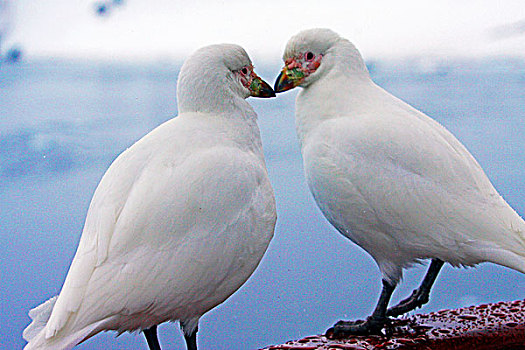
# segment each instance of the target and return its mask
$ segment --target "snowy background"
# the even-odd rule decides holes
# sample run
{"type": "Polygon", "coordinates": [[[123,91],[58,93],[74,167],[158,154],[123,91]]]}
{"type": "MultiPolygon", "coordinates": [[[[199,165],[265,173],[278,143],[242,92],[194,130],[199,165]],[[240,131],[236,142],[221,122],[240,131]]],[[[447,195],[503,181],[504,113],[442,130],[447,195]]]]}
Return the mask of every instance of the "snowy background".
{"type": "MultiPolygon", "coordinates": [[[[0,348],[17,350],[23,346],[21,332],[29,321],[26,311],[59,292],[77,245],[91,196],[104,171],[120,152],[165,120],[177,114],[175,91],[180,64],[194,49],[214,42],[236,42],[246,47],[262,77],[272,84],[279,71],[281,52],[289,36],[306,27],[328,26],[354,41],[367,60],[375,82],[436,119],[454,133],[476,157],[502,195],[523,217],[525,213],[525,8],[521,1],[502,1],[495,5],[478,1],[451,2],[399,1],[395,9],[381,1],[370,1],[367,5],[347,3],[342,9],[336,1],[324,1],[321,6],[309,1],[266,2],[232,1],[201,1],[190,4],[174,1],[151,2],[131,0],[122,3],[74,1],[20,1],[8,3],[9,15],[0,20],[4,50],[15,45],[23,50],[22,60],[17,63],[0,62],[0,293],[1,309],[0,348]],[[100,6],[107,6],[100,16],[100,6]]],[[[294,99],[296,90],[269,100],[249,99],[258,113],[269,171],[277,197],[279,218],[275,237],[257,272],[234,296],[202,318],[199,335],[200,349],[253,349],[307,335],[320,333],[340,318],[364,318],[372,311],[380,290],[380,275],[372,259],[326,223],[305,186],[294,127],[294,99]]],[[[500,266],[485,264],[473,270],[445,268],[438,279],[425,312],[471,304],[524,298],[525,276],[500,266]]],[[[112,332],[89,339],[80,349],[146,349],[142,335],[125,334],[115,340],[112,332]]],[[[163,349],[181,349],[184,343],[177,326],[166,323],[158,329],[163,349]]],[[[415,288],[424,271],[424,266],[410,270],[394,298],[395,302],[415,288]]]]}

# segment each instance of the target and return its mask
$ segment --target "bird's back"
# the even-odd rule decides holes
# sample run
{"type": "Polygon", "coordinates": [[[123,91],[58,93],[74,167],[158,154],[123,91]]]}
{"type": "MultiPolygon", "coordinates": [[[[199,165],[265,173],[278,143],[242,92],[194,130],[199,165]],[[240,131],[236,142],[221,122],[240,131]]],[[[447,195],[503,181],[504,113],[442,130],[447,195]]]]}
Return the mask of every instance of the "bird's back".
{"type": "MultiPolygon", "coordinates": [[[[120,331],[142,329],[169,320],[196,318],[223,301],[245,282],[258,264],[271,239],[275,222],[275,202],[262,156],[257,146],[246,140],[243,132],[232,130],[231,121],[210,120],[210,115],[191,113],[168,121],[147,135],[119,156],[107,171],[97,189],[92,200],[79,246],[64,285],[45,328],[40,336],[43,344],[52,344],[80,332],[82,337],[89,337],[101,330],[113,329],[120,331]],[[43,341],[44,334],[52,340],[43,341]]],[[[260,143],[256,136],[252,143],[260,143]]]]}
{"type": "Polygon", "coordinates": [[[525,271],[525,223],[496,191],[475,159],[455,137],[438,123],[369,81],[353,87],[337,86],[337,82],[316,84],[300,93],[297,100],[297,122],[308,183],[322,211],[337,228],[364,248],[379,261],[389,261],[404,266],[418,258],[437,257],[457,265],[470,265],[489,260],[525,271]]]}

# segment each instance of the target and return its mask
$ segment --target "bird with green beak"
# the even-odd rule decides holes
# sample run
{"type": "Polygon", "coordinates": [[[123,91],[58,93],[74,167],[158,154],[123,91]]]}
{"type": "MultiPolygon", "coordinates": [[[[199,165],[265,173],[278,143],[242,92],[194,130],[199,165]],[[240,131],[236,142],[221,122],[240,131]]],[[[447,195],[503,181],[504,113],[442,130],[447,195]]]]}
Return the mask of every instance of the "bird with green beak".
{"type": "Polygon", "coordinates": [[[238,71],[235,71],[234,73],[245,88],[249,90],[250,96],[255,97],[264,98],[275,97],[275,94],[270,85],[260,78],[254,71],[252,65],[244,67],[238,71]]]}
{"type": "Polygon", "coordinates": [[[286,91],[303,84],[307,78],[319,68],[323,55],[321,54],[315,54],[310,51],[302,52],[297,55],[291,57],[285,58],[285,65],[275,82],[274,91],[277,93],[286,91]]]}

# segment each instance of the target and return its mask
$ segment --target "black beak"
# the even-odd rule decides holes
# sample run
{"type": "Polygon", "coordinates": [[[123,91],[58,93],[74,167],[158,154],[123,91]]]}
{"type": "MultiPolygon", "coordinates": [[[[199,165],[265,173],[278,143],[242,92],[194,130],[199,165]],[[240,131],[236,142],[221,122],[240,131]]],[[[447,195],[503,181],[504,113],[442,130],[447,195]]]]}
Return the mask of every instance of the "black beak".
{"type": "Polygon", "coordinates": [[[275,97],[276,96],[274,91],[269,84],[264,81],[260,77],[256,76],[252,81],[251,85],[250,86],[251,96],[256,97],[262,98],[266,98],[275,97]]]}
{"type": "Polygon", "coordinates": [[[283,92],[292,89],[300,84],[304,79],[304,74],[300,70],[296,69],[289,69],[285,67],[280,73],[275,82],[274,89],[276,93],[283,92]]]}

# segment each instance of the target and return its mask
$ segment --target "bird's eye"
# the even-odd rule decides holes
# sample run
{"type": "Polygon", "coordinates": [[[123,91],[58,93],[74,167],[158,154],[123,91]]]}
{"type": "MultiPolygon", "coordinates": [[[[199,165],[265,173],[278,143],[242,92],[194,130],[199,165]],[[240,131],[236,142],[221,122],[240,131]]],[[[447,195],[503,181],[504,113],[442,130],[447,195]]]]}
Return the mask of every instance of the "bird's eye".
{"type": "Polygon", "coordinates": [[[305,59],[308,61],[314,60],[312,59],[316,56],[311,52],[307,52],[305,55],[305,59]]]}
{"type": "Polygon", "coordinates": [[[245,67],[244,66],[241,70],[242,74],[247,75],[248,73],[248,69],[245,67]]]}

